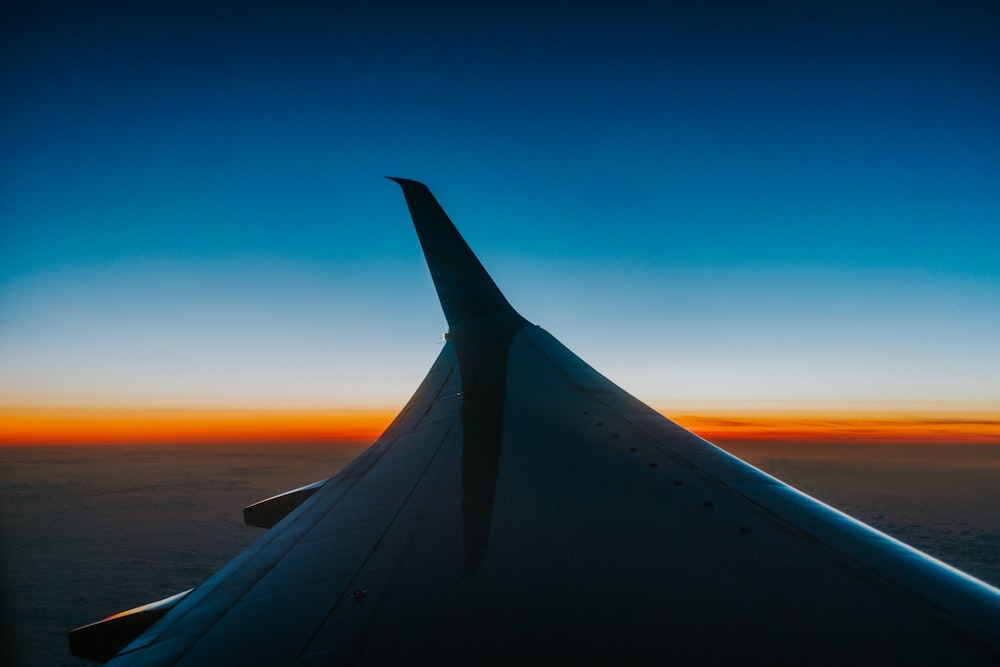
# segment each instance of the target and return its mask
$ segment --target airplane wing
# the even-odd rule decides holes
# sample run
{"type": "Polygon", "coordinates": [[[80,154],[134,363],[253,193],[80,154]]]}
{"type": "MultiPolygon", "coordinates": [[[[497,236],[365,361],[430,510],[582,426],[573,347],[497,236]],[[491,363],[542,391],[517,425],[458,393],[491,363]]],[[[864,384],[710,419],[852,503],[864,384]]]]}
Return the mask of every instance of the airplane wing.
{"type": "Polygon", "coordinates": [[[203,584],[188,593],[78,629],[69,635],[75,652],[115,665],[547,664],[999,664],[1000,660],[1000,591],[818,502],[678,426],[626,393],[512,308],[424,184],[395,178],[403,190],[449,326],[447,342],[416,393],[384,434],[340,475],[247,508],[247,522],[270,527],[263,537],[203,584]]]}

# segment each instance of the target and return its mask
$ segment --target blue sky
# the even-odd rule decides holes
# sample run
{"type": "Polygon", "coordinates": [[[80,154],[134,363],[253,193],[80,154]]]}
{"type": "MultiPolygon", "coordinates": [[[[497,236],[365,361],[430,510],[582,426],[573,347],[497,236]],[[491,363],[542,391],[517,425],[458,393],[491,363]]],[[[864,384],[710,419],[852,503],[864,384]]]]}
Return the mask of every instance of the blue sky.
{"type": "Polygon", "coordinates": [[[624,387],[657,406],[924,404],[1000,409],[1000,44],[1000,11],[988,3],[835,3],[663,3],[656,9],[583,2],[570,13],[541,2],[455,9],[447,3],[383,3],[348,9],[316,3],[11,3],[4,8],[0,210],[0,402],[13,403],[343,407],[400,405],[435,357],[444,325],[400,192],[384,174],[426,181],[514,305],[624,387]]]}

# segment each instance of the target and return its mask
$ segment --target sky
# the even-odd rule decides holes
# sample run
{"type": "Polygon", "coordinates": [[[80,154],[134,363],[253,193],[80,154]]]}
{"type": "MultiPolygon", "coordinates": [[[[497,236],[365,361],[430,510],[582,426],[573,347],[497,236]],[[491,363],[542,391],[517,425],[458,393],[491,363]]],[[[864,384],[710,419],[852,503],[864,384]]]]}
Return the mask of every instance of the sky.
{"type": "Polygon", "coordinates": [[[997,435],[1000,399],[1000,7],[988,2],[583,3],[469,3],[171,2],[41,2],[4,2],[0,42],[3,99],[0,127],[0,412],[34,429],[50,408],[122,416],[155,409],[185,414],[283,411],[391,416],[411,394],[436,356],[446,327],[401,194],[387,174],[428,184],[514,306],[624,388],[669,415],[858,412],[886,415],[955,415],[997,435]]]}

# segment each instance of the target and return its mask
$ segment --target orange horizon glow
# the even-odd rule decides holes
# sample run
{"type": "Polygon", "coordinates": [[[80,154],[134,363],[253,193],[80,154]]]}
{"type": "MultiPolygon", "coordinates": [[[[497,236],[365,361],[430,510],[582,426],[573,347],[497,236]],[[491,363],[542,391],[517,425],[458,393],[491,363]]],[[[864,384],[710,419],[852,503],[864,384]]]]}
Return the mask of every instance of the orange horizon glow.
{"type": "Polygon", "coordinates": [[[251,443],[373,441],[385,430],[396,414],[396,410],[346,410],[262,409],[100,408],[47,407],[0,408],[0,446],[29,445],[251,443]]]}
{"type": "Polygon", "coordinates": [[[742,412],[688,414],[671,416],[672,420],[708,440],[783,441],[808,441],[834,444],[867,443],[922,443],[959,444],[963,443],[1000,444],[1000,418],[994,413],[971,412],[930,414],[871,411],[850,412],[834,411],[742,412]]]}
{"type": "MultiPolygon", "coordinates": [[[[330,410],[308,409],[221,409],[77,407],[0,407],[0,446],[39,445],[281,443],[374,441],[391,422],[397,411],[381,409],[330,410]]],[[[969,443],[1000,444],[1000,419],[995,414],[967,413],[916,414],[867,411],[798,411],[704,410],[693,414],[669,415],[672,420],[708,440],[790,441],[833,443],[969,443]]]]}

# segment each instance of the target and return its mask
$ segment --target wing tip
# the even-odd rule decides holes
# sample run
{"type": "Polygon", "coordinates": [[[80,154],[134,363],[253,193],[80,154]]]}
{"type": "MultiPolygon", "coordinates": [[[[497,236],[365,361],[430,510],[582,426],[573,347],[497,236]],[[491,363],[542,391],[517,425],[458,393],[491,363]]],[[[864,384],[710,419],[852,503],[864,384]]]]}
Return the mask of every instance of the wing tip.
{"type": "Polygon", "coordinates": [[[408,187],[417,186],[422,187],[426,189],[428,187],[426,185],[418,181],[411,179],[399,177],[389,176],[385,176],[385,178],[394,182],[401,186],[404,190],[408,187]]]}

